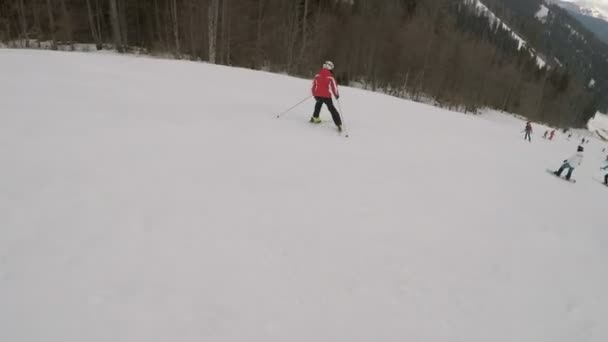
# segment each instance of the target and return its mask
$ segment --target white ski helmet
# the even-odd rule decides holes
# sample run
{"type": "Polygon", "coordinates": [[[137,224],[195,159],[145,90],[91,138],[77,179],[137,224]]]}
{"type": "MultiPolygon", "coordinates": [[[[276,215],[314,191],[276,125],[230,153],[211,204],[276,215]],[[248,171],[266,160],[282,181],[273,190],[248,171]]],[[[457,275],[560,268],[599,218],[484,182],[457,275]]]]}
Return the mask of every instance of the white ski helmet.
{"type": "Polygon", "coordinates": [[[323,65],[323,68],[325,68],[329,70],[333,70],[334,69],[334,65],[332,61],[325,61],[323,65]]]}

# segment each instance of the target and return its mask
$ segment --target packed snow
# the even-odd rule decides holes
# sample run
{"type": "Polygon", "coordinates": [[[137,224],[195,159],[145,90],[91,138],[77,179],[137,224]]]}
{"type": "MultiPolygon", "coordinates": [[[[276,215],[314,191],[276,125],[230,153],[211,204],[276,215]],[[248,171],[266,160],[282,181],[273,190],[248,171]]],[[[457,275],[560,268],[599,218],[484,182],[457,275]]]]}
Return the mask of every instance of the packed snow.
{"type": "Polygon", "coordinates": [[[547,174],[577,149],[578,135],[569,140],[559,133],[553,142],[540,138],[545,128],[536,124],[532,143],[523,140],[523,121],[503,114],[467,115],[362,90],[341,87],[341,106],[350,138],[338,135],[330,121],[316,126],[307,122],[314,104],[310,100],[278,120],[275,115],[308,96],[311,81],[280,75],[192,62],[113,55],[0,49],[0,341],[118,342],[187,341],[320,341],[608,342],[608,232],[605,213],[608,189],[597,181],[606,146],[594,138],[586,146],[586,159],[574,174],[576,185],[547,174]]]}

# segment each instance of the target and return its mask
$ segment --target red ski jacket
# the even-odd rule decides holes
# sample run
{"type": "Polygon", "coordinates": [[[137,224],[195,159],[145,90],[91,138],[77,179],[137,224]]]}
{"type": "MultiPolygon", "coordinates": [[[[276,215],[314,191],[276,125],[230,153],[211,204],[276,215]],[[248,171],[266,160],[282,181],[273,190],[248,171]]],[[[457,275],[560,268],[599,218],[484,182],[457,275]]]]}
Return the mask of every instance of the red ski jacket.
{"type": "Polygon", "coordinates": [[[312,90],[313,96],[318,97],[327,98],[331,98],[332,94],[336,97],[339,97],[337,85],[334,77],[330,70],[323,68],[315,77],[313,81],[312,90]]]}

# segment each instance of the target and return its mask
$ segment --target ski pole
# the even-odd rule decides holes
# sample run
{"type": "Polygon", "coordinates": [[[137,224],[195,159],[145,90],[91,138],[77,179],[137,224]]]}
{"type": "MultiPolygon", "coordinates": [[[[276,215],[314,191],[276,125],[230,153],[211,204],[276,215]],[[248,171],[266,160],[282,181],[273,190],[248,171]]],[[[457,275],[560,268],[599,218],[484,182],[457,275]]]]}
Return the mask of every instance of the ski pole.
{"type": "Polygon", "coordinates": [[[339,99],[337,99],[338,106],[340,118],[342,122],[343,125],[344,123],[342,115],[342,112],[341,103],[339,99]]]}
{"type": "Polygon", "coordinates": [[[300,101],[296,104],[279,114],[278,113],[277,118],[279,118],[283,116],[291,111],[306,101],[312,97],[312,95],[308,95],[308,96],[300,101]]]}
{"type": "Polygon", "coordinates": [[[339,99],[337,99],[338,106],[340,119],[342,121],[342,125],[345,136],[345,137],[349,137],[349,133],[348,135],[344,122],[343,118],[342,113],[341,103],[339,99]]]}

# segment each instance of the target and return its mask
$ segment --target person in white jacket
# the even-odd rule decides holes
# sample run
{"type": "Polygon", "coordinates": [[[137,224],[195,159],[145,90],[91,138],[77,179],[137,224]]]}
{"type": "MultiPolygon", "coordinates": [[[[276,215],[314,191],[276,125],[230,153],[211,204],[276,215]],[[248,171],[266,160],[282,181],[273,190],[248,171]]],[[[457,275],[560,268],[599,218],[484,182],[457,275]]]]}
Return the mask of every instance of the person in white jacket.
{"type": "Polygon", "coordinates": [[[577,152],[563,163],[559,170],[553,173],[559,177],[564,170],[568,168],[568,172],[565,177],[566,180],[570,180],[574,169],[582,164],[584,150],[583,146],[578,146],[577,152]]]}

